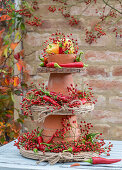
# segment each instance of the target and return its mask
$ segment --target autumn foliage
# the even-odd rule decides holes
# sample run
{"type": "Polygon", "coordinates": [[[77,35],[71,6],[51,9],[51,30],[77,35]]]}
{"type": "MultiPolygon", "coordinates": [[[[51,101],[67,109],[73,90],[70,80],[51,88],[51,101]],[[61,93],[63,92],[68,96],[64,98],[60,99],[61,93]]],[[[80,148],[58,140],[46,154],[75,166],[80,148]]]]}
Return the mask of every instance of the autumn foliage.
{"type": "MultiPolygon", "coordinates": [[[[15,32],[15,26],[12,25],[12,22],[14,25],[15,21],[15,13],[7,13],[5,9],[0,7],[0,11],[2,14],[0,18],[1,24],[1,26],[3,22],[7,26],[3,28],[0,31],[0,82],[0,145],[5,144],[11,141],[19,136],[20,131],[21,127],[21,123],[23,123],[23,117],[20,113],[18,109],[14,106],[15,99],[15,95],[21,95],[22,91],[22,88],[25,87],[24,78],[30,77],[29,76],[26,67],[26,65],[23,60],[24,55],[24,51],[23,49],[16,53],[16,49],[18,45],[22,40],[22,37],[18,29],[17,31],[17,28],[15,32]],[[14,118],[14,111],[16,110],[20,116],[15,122],[14,118]],[[21,75],[22,71],[23,73],[23,78],[21,75]],[[14,38],[12,38],[13,33],[14,34],[14,38]],[[18,71],[15,71],[15,67],[16,69],[18,71]]],[[[10,8],[14,8],[14,4],[10,3],[10,8]]]]}

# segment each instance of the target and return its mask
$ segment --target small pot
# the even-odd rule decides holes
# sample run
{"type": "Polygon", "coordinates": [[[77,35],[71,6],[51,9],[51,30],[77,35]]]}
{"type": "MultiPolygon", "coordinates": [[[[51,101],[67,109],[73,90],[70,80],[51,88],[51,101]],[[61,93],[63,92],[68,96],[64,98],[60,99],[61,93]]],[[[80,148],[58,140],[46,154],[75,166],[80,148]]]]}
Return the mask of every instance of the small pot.
{"type": "MultiPolygon", "coordinates": [[[[74,85],[72,75],[71,73],[51,73],[49,78],[48,85],[48,89],[49,91],[53,91],[58,93],[59,92],[65,95],[68,95],[68,92],[67,87],[70,87],[71,84],[74,85]]],[[[48,62],[55,62],[59,64],[65,64],[74,62],[75,58],[75,55],[73,54],[55,54],[51,55],[52,54],[48,55],[48,62]]]]}
{"type": "Polygon", "coordinates": [[[54,55],[50,54],[48,56],[48,62],[55,62],[59,64],[65,64],[74,62],[75,58],[75,55],[73,54],[52,54],[54,55]]]}

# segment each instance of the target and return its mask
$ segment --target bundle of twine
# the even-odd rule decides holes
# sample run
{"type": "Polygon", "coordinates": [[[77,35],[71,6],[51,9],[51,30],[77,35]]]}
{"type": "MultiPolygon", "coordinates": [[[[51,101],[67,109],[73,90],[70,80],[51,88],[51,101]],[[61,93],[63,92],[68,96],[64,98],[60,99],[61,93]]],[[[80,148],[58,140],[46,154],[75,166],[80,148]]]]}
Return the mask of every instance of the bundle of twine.
{"type": "Polygon", "coordinates": [[[75,155],[69,152],[62,152],[56,153],[48,152],[44,152],[38,151],[37,153],[33,153],[35,152],[31,150],[25,150],[24,148],[20,148],[20,153],[23,157],[30,158],[35,160],[39,160],[37,161],[37,165],[38,163],[46,161],[49,162],[50,165],[53,165],[57,163],[58,162],[83,162],[83,161],[92,157],[94,157],[98,156],[98,154],[93,152],[81,152],[77,154],[75,154],[75,155]]]}
{"type": "Polygon", "coordinates": [[[90,104],[88,103],[83,105],[82,102],[83,101],[78,100],[74,100],[70,103],[73,104],[74,102],[78,102],[81,104],[77,107],[75,107],[71,108],[66,105],[61,106],[61,108],[60,109],[56,109],[54,110],[53,106],[33,106],[31,107],[31,111],[32,113],[37,112],[38,112],[38,119],[34,121],[40,122],[38,123],[43,122],[44,122],[45,118],[50,115],[75,115],[91,112],[94,108],[94,104],[90,104]]]}

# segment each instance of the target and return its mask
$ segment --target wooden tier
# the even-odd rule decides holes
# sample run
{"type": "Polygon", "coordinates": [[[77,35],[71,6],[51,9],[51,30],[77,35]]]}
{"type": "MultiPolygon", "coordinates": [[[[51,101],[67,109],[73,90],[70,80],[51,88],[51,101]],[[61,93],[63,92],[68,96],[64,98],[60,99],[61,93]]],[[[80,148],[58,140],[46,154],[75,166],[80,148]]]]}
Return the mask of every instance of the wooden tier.
{"type": "Polygon", "coordinates": [[[40,67],[41,68],[37,68],[37,74],[42,73],[82,73],[83,75],[86,74],[86,68],[54,68],[40,67]]]}

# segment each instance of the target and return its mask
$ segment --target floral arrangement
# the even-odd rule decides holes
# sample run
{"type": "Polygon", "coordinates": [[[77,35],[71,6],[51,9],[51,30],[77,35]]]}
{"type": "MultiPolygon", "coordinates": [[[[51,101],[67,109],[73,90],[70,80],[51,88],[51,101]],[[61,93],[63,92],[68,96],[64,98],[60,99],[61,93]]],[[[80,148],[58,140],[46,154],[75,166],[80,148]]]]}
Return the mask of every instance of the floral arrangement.
{"type": "MultiPolygon", "coordinates": [[[[48,110],[51,105],[52,107],[51,113],[52,112],[57,109],[58,110],[65,105],[66,106],[69,108],[69,112],[70,110],[70,108],[79,107],[82,103],[83,105],[87,103],[91,104],[91,103],[95,104],[97,101],[94,96],[93,93],[92,88],[89,88],[87,83],[86,88],[85,90],[80,90],[76,87],[78,86],[76,84],[74,88],[72,84],[71,85],[70,87],[67,87],[67,89],[69,93],[69,95],[67,96],[60,93],[53,92],[49,92],[47,88],[45,90],[45,85],[43,82],[42,87],[38,88],[33,84],[33,88],[29,91],[26,94],[22,101],[22,103],[20,103],[22,107],[21,109],[22,109],[25,116],[32,115],[31,110],[31,106],[35,105],[40,106],[46,106],[48,110]]],[[[73,109],[72,112],[73,113],[74,113],[73,109]]]]}
{"type": "Polygon", "coordinates": [[[69,131],[70,131],[75,128],[75,123],[77,122],[73,121],[72,123],[68,120],[70,120],[70,116],[67,116],[64,120],[64,117],[61,122],[63,128],[61,129],[56,130],[56,131],[50,138],[47,142],[44,141],[42,136],[43,130],[42,128],[39,132],[38,128],[34,130],[30,133],[29,132],[25,133],[17,139],[19,140],[15,142],[15,147],[16,145],[19,150],[22,146],[25,150],[31,150],[35,152],[41,151],[44,152],[53,152],[57,153],[62,152],[71,152],[72,154],[76,154],[80,152],[86,152],[91,151],[96,152],[100,154],[105,153],[106,153],[108,156],[112,146],[111,142],[109,142],[108,146],[106,146],[104,140],[99,136],[102,136],[102,133],[90,133],[90,131],[89,130],[94,126],[90,123],[86,123],[85,121],[81,121],[79,125],[80,131],[79,139],[77,141],[75,138],[75,132],[72,140],[72,144],[67,141],[66,142],[66,137],[69,131]],[[56,143],[53,139],[58,138],[58,140],[56,143]]]}

